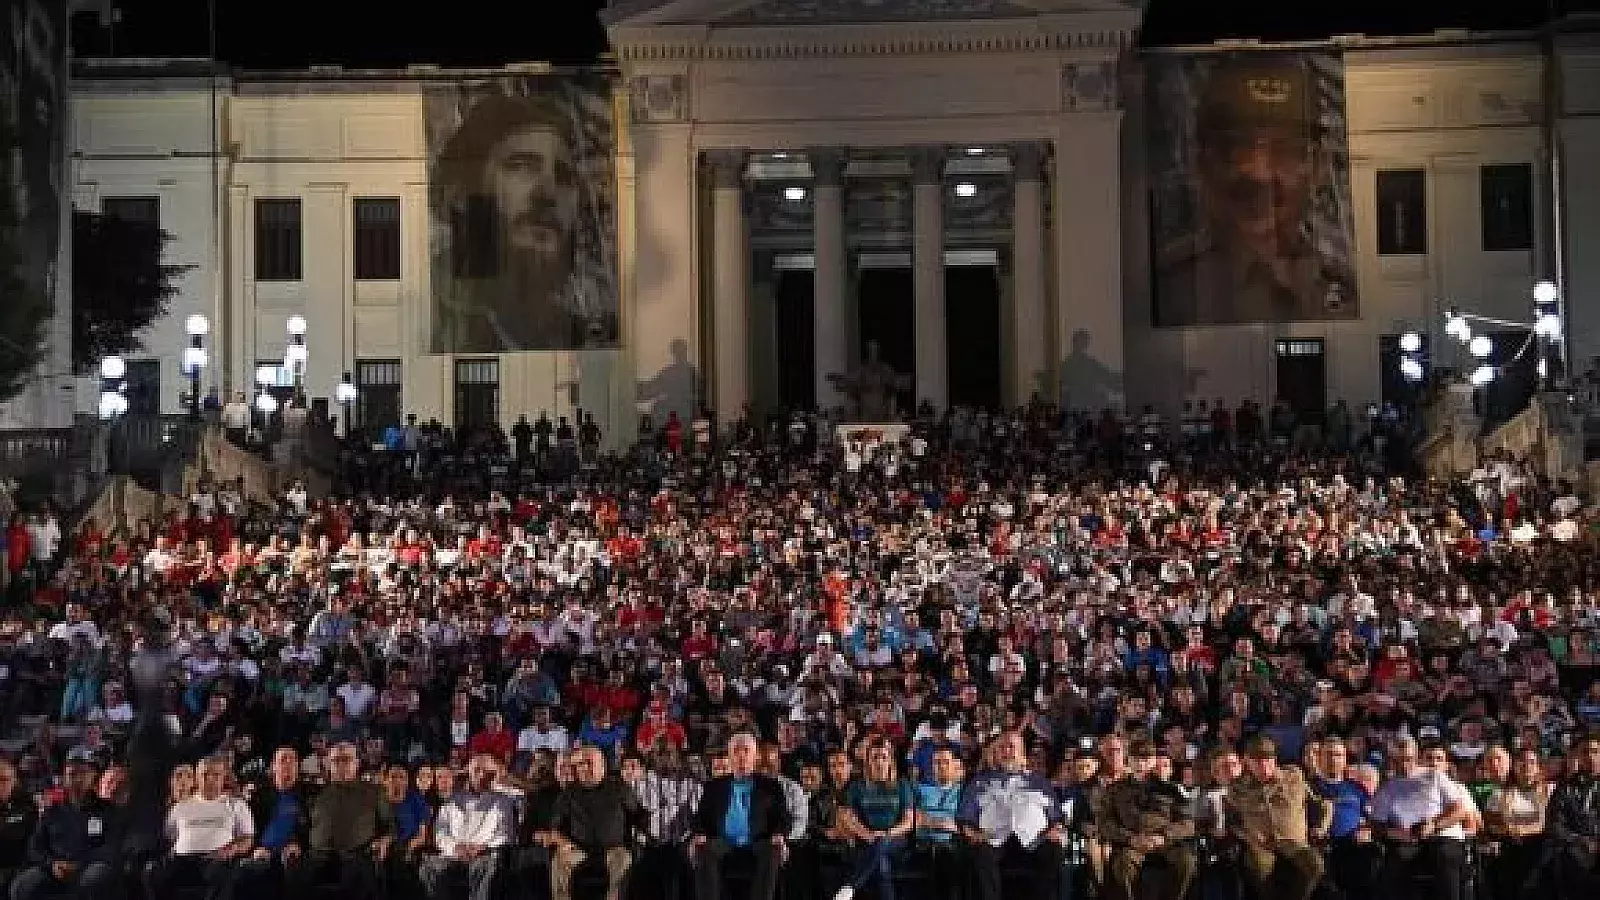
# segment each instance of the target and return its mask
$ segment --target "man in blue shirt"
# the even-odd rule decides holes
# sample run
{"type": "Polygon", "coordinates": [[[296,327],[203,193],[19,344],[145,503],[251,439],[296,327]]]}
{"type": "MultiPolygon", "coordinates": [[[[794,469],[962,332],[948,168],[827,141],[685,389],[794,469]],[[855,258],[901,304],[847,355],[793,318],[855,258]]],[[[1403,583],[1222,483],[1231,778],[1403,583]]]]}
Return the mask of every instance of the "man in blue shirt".
{"type": "Polygon", "coordinates": [[[931,761],[931,780],[916,787],[915,835],[919,849],[929,858],[936,893],[949,900],[958,900],[966,894],[965,844],[958,837],[960,829],[957,821],[963,788],[960,763],[951,748],[942,746],[933,751],[931,761]]]}
{"type": "Polygon", "coordinates": [[[1333,807],[1333,815],[1329,830],[1330,842],[1327,857],[1327,876],[1347,897],[1369,896],[1376,891],[1381,856],[1378,844],[1373,841],[1367,819],[1372,799],[1361,784],[1345,775],[1351,765],[1346,745],[1337,737],[1322,742],[1316,766],[1319,773],[1312,783],[1313,789],[1333,807]]]}
{"type": "Polygon", "coordinates": [[[268,780],[256,786],[250,796],[252,815],[257,826],[257,847],[247,866],[242,880],[246,882],[257,876],[269,879],[274,886],[282,883],[286,873],[300,865],[309,830],[309,806],[298,787],[300,760],[295,750],[282,746],[273,753],[268,780]]]}

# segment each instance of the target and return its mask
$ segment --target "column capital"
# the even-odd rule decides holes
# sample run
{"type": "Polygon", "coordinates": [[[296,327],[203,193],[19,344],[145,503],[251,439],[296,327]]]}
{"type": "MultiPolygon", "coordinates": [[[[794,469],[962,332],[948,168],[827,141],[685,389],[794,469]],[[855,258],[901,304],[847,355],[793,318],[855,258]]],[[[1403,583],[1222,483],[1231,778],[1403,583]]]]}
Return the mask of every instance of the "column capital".
{"type": "Polygon", "coordinates": [[[833,147],[813,148],[807,151],[807,155],[817,186],[841,186],[848,163],[848,156],[845,148],[833,147]]]}
{"type": "Polygon", "coordinates": [[[712,172],[713,183],[716,188],[742,188],[747,156],[746,151],[735,149],[708,150],[705,155],[712,172]]]}
{"type": "Polygon", "coordinates": [[[909,155],[913,174],[913,182],[919,184],[938,183],[942,181],[948,153],[947,149],[941,145],[912,147],[909,155]]]}
{"type": "Polygon", "coordinates": [[[1026,141],[1011,146],[1011,159],[1014,171],[1015,181],[1042,181],[1044,164],[1049,152],[1049,144],[1045,141],[1026,141]]]}

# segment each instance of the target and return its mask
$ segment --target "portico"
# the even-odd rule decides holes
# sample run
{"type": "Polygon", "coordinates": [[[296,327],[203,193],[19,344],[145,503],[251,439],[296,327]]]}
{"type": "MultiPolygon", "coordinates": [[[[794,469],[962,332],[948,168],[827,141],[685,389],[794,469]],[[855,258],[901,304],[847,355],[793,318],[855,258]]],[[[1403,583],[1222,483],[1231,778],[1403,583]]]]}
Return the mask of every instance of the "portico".
{"type": "Polygon", "coordinates": [[[852,369],[870,340],[916,385],[904,403],[1023,403],[1035,392],[1086,408],[1120,400],[1123,360],[1120,60],[1133,40],[1140,11],[1115,0],[674,0],[615,6],[607,19],[627,88],[631,145],[624,147],[622,198],[634,200],[632,270],[623,274],[628,340],[641,381],[673,366],[676,341],[697,373],[702,401],[727,420],[743,409],[840,402],[828,375],[852,369]]]}

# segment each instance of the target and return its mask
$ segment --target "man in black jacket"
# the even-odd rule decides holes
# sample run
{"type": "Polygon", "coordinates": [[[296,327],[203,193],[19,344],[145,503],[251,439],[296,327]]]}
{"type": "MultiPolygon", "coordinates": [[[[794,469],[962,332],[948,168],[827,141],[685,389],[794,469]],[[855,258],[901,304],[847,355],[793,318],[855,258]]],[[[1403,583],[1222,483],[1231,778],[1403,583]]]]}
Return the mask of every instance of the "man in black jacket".
{"type": "Polygon", "coordinates": [[[29,844],[29,857],[33,867],[18,875],[11,887],[11,900],[38,900],[72,891],[83,900],[108,900],[118,895],[120,879],[119,854],[122,839],[120,814],[94,792],[98,775],[86,754],[73,750],[64,769],[65,800],[49,808],[41,816],[29,844]]]}
{"type": "Polygon", "coordinates": [[[1589,733],[1575,744],[1571,760],[1578,769],[1561,780],[1548,801],[1545,814],[1548,851],[1555,859],[1554,873],[1558,897],[1590,897],[1600,890],[1600,733],[1589,733]]]}
{"type": "Polygon", "coordinates": [[[629,848],[631,834],[645,831],[644,811],[634,791],[618,779],[607,777],[605,756],[598,747],[584,747],[573,752],[575,781],[564,790],[556,802],[551,830],[551,880],[552,900],[571,900],[572,874],[589,857],[603,857],[608,877],[607,900],[619,900],[624,894],[632,858],[629,848]]]}
{"type": "Polygon", "coordinates": [[[755,773],[759,746],[755,735],[742,731],[729,738],[728,759],[731,774],[707,782],[698,809],[689,851],[694,868],[698,900],[721,900],[724,860],[730,856],[749,856],[754,867],[749,900],[774,900],[778,874],[787,857],[786,837],[792,824],[783,789],[775,779],[755,773]]]}
{"type": "Polygon", "coordinates": [[[0,760],[0,897],[5,897],[14,878],[28,865],[28,845],[37,826],[38,811],[32,799],[20,786],[17,771],[10,761],[0,760]]]}

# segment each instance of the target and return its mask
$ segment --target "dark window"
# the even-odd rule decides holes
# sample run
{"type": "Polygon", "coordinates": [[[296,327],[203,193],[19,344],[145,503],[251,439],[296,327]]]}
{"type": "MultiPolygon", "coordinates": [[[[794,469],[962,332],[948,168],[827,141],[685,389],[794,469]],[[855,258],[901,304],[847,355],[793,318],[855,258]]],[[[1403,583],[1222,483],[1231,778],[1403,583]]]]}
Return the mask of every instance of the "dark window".
{"type": "Polygon", "coordinates": [[[499,247],[498,218],[493,198],[481,195],[472,195],[452,211],[452,269],[455,276],[461,278],[487,278],[497,276],[499,268],[499,247]]]}
{"type": "Polygon", "coordinates": [[[256,203],[255,274],[256,281],[297,281],[302,279],[302,224],[301,201],[297,199],[258,199],[256,203]]]}
{"type": "Polygon", "coordinates": [[[1380,335],[1379,340],[1379,356],[1381,399],[1384,405],[1414,411],[1430,367],[1428,360],[1429,336],[1425,334],[1418,334],[1421,341],[1418,351],[1413,354],[1408,354],[1400,348],[1401,335],[1380,335]],[[1420,362],[1423,368],[1424,381],[1413,382],[1406,379],[1401,366],[1401,360],[1411,355],[1420,362]]]}
{"type": "Polygon", "coordinates": [[[107,217],[112,217],[128,222],[160,227],[160,201],[158,197],[105,197],[102,202],[102,213],[107,217]]]}
{"type": "Polygon", "coordinates": [[[458,433],[463,435],[489,426],[498,421],[499,414],[498,403],[499,383],[498,360],[491,359],[456,360],[455,367],[455,382],[456,390],[455,419],[458,433]]]}
{"type": "Polygon", "coordinates": [[[355,381],[358,391],[353,425],[370,438],[377,439],[389,426],[398,426],[401,422],[402,396],[402,363],[398,360],[358,360],[355,373],[355,381]]]}
{"type": "Polygon", "coordinates": [[[401,276],[400,200],[395,198],[359,198],[354,200],[354,277],[358,280],[398,280],[401,276]]]}
{"type": "Polygon", "coordinates": [[[127,360],[126,365],[126,395],[128,402],[128,411],[129,415],[150,416],[160,415],[161,410],[161,360],[127,360]]]}
{"type": "Polygon", "coordinates": [[[1532,168],[1529,164],[1488,165],[1481,169],[1482,242],[1484,251],[1506,251],[1529,250],[1533,249],[1532,168]]]}
{"type": "Polygon", "coordinates": [[[1378,242],[1379,253],[1383,255],[1422,254],[1427,252],[1426,209],[1426,176],[1424,170],[1398,170],[1377,172],[1378,242]]]}

